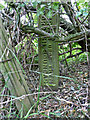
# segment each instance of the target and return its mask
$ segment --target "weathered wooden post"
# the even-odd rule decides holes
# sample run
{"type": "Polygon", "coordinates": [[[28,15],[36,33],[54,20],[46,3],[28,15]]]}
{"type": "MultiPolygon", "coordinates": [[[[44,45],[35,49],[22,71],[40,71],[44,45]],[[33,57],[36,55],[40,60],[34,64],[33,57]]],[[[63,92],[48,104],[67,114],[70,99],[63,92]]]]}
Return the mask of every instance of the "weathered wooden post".
{"type": "MultiPolygon", "coordinates": [[[[0,19],[0,70],[2,73],[4,77],[6,84],[7,84],[10,91],[13,96],[18,97],[25,95],[30,93],[26,82],[24,76],[20,65],[16,59],[12,51],[13,51],[13,47],[12,49],[10,39],[8,39],[7,34],[4,27],[3,28],[1,17],[0,19]]],[[[30,108],[34,103],[32,96],[29,96],[16,100],[16,105],[19,111],[20,110],[22,109],[23,115],[25,115],[27,113],[30,108]]]]}
{"type": "MultiPolygon", "coordinates": [[[[42,76],[42,83],[41,81],[42,86],[50,86],[53,90],[57,90],[58,88],[58,77],[55,76],[59,75],[59,67],[58,52],[58,43],[54,42],[54,40],[47,38],[44,36],[40,37],[39,35],[38,45],[39,49],[39,62],[40,72],[43,73],[42,76]]],[[[40,15],[39,17],[38,24],[39,28],[40,28],[45,31],[49,33],[54,34],[58,33],[59,25],[59,14],[56,12],[57,13],[53,12],[53,15],[48,19],[47,20],[46,15],[49,11],[45,8],[48,8],[48,4],[46,1],[44,4],[44,2],[40,4],[39,7],[40,8],[42,4],[47,5],[45,6],[44,15],[40,15]]],[[[52,7],[51,9],[53,10],[52,7]]]]}

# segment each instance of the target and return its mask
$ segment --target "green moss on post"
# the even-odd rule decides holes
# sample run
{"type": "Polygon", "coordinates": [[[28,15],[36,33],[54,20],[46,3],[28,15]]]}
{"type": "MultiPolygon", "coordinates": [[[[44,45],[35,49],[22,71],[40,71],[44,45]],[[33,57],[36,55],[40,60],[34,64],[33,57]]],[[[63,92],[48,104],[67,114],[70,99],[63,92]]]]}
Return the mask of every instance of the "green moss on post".
{"type": "MultiPolygon", "coordinates": [[[[42,86],[50,86],[53,90],[57,90],[58,88],[58,77],[55,76],[59,75],[59,62],[58,58],[59,60],[58,55],[58,43],[54,42],[54,40],[47,38],[44,36],[39,36],[38,44],[39,50],[39,62],[40,72],[42,72],[43,73],[42,78],[42,86]]],[[[56,34],[58,32],[59,24],[58,26],[59,15],[56,13],[57,14],[53,13],[55,14],[48,19],[48,20],[44,17],[40,15],[39,18],[38,24],[39,28],[41,28],[43,30],[52,34],[56,34]]],[[[46,15],[48,11],[45,11],[45,17],[46,15]]],[[[45,4],[47,3],[42,3],[45,4]]]]}

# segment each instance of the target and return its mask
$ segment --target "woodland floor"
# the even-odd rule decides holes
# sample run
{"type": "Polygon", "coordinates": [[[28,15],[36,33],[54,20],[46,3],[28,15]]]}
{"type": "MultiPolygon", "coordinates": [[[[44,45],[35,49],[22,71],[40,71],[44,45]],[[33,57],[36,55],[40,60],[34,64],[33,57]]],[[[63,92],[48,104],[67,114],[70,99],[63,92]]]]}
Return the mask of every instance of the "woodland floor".
{"type": "MultiPolygon", "coordinates": [[[[55,117],[66,117],[81,118],[85,118],[89,119],[88,106],[88,69],[86,64],[85,63],[81,63],[75,64],[72,63],[69,67],[69,69],[68,71],[66,66],[59,75],[63,76],[67,78],[60,78],[59,86],[58,91],[52,91],[52,89],[48,87],[48,86],[44,88],[40,87],[40,89],[39,88],[39,74],[36,72],[35,71],[26,73],[27,73],[28,78],[27,82],[32,93],[37,93],[37,94],[33,94],[33,96],[36,103],[38,98],[39,102],[36,105],[37,109],[33,108],[33,114],[32,114],[27,118],[37,118],[48,117],[46,118],[55,117]],[[38,92],[40,90],[40,94],[39,95],[38,92]],[[69,79],[69,78],[73,78],[74,79],[69,79]]],[[[10,102],[9,102],[11,99],[11,97],[1,96],[0,98],[0,102],[9,101],[4,104],[0,105],[0,115],[1,119],[6,118],[16,118],[20,117],[20,115],[15,106],[14,101],[10,102]]],[[[7,88],[5,87],[4,86],[1,94],[4,95],[10,95],[10,94],[7,88]]]]}

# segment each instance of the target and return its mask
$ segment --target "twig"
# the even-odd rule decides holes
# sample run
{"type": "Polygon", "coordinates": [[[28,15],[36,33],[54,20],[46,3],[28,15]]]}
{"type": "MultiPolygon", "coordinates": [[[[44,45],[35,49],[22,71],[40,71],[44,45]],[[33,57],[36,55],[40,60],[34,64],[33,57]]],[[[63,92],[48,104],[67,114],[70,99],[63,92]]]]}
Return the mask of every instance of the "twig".
{"type": "MultiPolygon", "coordinates": [[[[62,53],[59,53],[59,55],[62,55],[67,53],[71,51],[70,50],[62,53]]],[[[72,48],[72,52],[74,50],[81,50],[81,48],[72,48]]]]}
{"type": "MultiPolygon", "coordinates": [[[[13,98],[15,99],[8,100],[4,102],[1,102],[0,105],[5,104],[6,104],[12,101],[18,100],[22,101],[21,100],[26,98],[24,97],[26,97],[37,94],[48,94],[53,93],[51,94],[56,94],[58,92],[38,92],[36,93],[35,93],[23,95],[19,97],[13,98]]],[[[14,96],[8,96],[12,98],[12,97],[16,97],[14,96]]],[[[0,95],[0,96],[4,96],[5,95],[0,95]]]]}
{"type": "Polygon", "coordinates": [[[62,60],[60,61],[62,62],[69,58],[78,56],[79,55],[84,52],[82,51],[74,55],[69,56],[62,60]]]}
{"type": "Polygon", "coordinates": [[[12,58],[0,61],[0,63],[4,63],[12,60],[14,57],[12,57],[12,58]]]}

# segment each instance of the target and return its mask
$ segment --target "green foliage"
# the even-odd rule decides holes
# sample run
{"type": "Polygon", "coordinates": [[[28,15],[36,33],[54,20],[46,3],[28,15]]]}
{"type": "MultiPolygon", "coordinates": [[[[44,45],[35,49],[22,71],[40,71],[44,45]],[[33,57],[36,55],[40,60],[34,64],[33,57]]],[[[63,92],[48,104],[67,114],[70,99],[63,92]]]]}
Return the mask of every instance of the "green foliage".
{"type": "Polygon", "coordinates": [[[57,11],[57,10],[59,6],[59,3],[58,5],[59,2],[54,2],[52,6],[53,9],[57,11]]]}
{"type": "MultiPolygon", "coordinates": [[[[50,118],[50,117],[43,113],[42,113],[37,109],[36,113],[31,113],[31,111],[36,105],[38,109],[39,103],[40,101],[45,99],[49,97],[51,94],[48,95],[42,98],[40,98],[40,93],[41,81],[41,77],[43,76],[40,76],[40,82],[38,92],[38,96],[37,101],[29,110],[24,118],[28,118],[30,115],[30,117],[34,115],[38,115],[40,114],[44,116],[45,117],[50,118]]],[[[82,15],[86,17],[88,14],[88,3],[83,0],[79,0],[77,3],[79,10],[79,12],[77,12],[77,17],[80,17],[82,15]]],[[[31,48],[32,49],[34,49],[33,53],[31,50],[31,54],[29,53],[27,53],[27,57],[30,57],[35,55],[38,54],[38,38],[33,38],[35,39],[29,39],[32,41],[31,48]]],[[[85,62],[87,59],[87,53],[82,53],[84,54],[79,55],[77,59],[77,57],[67,59],[67,61],[70,65],[73,62],[77,61],[81,62],[85,62]]],[[[20,50],[23,45],[24,48],[21,53],[20,56],[22,60],[23,58],[23,56],[26,51],[26,50],[28,46],[27,41],[28,41],[26,37],[23,42],[22,44],[22,42],[20,43],[15,47],[16,51],[20,50]],[[26,46],[24,45],[27,44],[26,46]]],[[[48,3],[48,5],[49,11],[48,11],[46,16],[47,18],[51,18],[53,14],[53,12],[52,9],[57,12],[58,6],[58,2],[54,2],[52,5],[52,8],[51,10],[51,3],[48,3]]],[[[38,9],[37,14],[33,14],[34,21],[36,26],[34,27],[37,27],[38,16],[40,15],[44,15],[44,12],[46,5],[42,4],[40,8],[38,9]]],[[[59,49],[59,53],[65,52],[69,50],[70,50],[70,48],[69,44],[66,44],[62,46],[63,47],[59,49]]],[[[63,76],[57,76],[55,77],[66,79],[72,80],[73,82],[77,84],[78,82],[77,80],[69,77],[63,76]]],[[[13,98],[12,96],[9,110],[9,114],[7,116],[8,119],[12,114],[16,115],[16,111],[15,113],[12,113],[11,108],[12,110],[12,98],[13,98]]],[[[52,112],[48,113],[51,115],[53,115],[58,117],[62,116],[61,115],[60,111],[59,113],[56,113],[62,109],[59,109],[59,110],[52,112]]],[[[59,56],[59,61],[60,61],[66,57],[70,55],[70,53],[66,53],[64,57],[64,55],[59,56]]],[[[10,50],[13,55],[15,58],[17,62],[18,62],[22,69],[23,71],[23,69],[20,62],[19,61],[17,57],[13,52],[13,51],[10,50]]],[[[34,1],[32,2],[34,7],[36,8],[36,7],[41,1],[32,0],[34,1]]],[[[18,117],[22,118],[22,115],[23,107],[22,107],[17,116],[18,117]]],[[[72,45],[72,49],[73,48],[81,47],[77,44],[79,43],[73,43],[72,45]]],[[[74,55],[79,52],[81,51],[79,50],[73,50],[72,53],[72,55],[74,55]]],[[[0,9],[3,9],[4,7],[1,3],[0,5],[0,9]]],[[[17,8],[19,9],[20,7],[24,7],[24,4],[22,4],[17,8]]],[[[38,61],[38,57],[37,59],[36,57],[34,62],[37,63],[38,61]]],[[[74,91],[74,87],[72,85],[70,89],[74,91]]],[[[50,86],[54,86],[56,85],[54,84],[53,84],[50,86]]],[[[34,35],[32,33],[30,37],[34,35]]],[[[78,86],[79,89],[82,86],[78,86]]],[[[51,85],[50,84],[47,84],[47,86],[50,85],[49,86],[51,85]]],[[[26,16],[27,18],[29,17],[27,16],[26,16]]]]}
{"type": "MultiPolygon", "coordinates": [[[[32,0],[33,7],[36,8],[38,4],[39,4],[43,1],[44,3],[45,0],[40,1],[42,0],[40,0],[36,1],[38,0],[32,0]]],[[[42,8],[44,7],[43,5],[42,8]]]]}
{"type": "Polygon", "coordinates": [[[37,16],[44,15],[43,8],[38,8],[37,12],[37,16]]]}
{"type": "Polygon", "coordinates": [[[47,14],[47,16],[46,14],[47,18],[51,18],[53,14],[51,9],[47,14]]]}
{"type": "Polygon", "coordinates": [[[87,60],[87,53],[82,53],[78,58],[79,62],[86,62],[87,60]]]}
{"type": "Polygon", "coordinates": [[[81,16],[86,17],[88,14],[88,8],[89,10],[88,2],[85,2],[85,0],[80,0],[78,1],[77,2],[77,6],[79,10],[76,15],[76,17],[80,17],[81,16]]]}
{"type": "MultiPolygon", "coordinates": [[[[68,57],[67,61],[70,65],[71,63],[77,61],[82,62],[86,62],[87,60],[87,53],[83,53],[79,55],[77,59],[77,57],[69,58],[68,57]]],[[[69,44],[66,44],[62,46],[63,47],[59,49],[59,53],[61,53],[66,52],[70,50],[70,48],[69,44]]],[[[65,58],[69,56],[70,54],[70,52],[69,52],[64,55],[60,55],[59,58],[60,61],[65,58]]],[[[72,43],[72,48],[81,48],[80,44],[79,46],[78,44],[79,43],[72,43]]],[[[82,51],[80,50],[73,50],[72,53],[72,55],[74,55],[82,51]]]]}
{"type": "Polygon", "coordinates": [[[0,9],[1,11],[4,7],[0,2],[0,9]]]}
{"type": "Polygon", "coordinates": [[[85,2],[85,0],[79,0],[79,3],[81,3],[85,2]]]}

